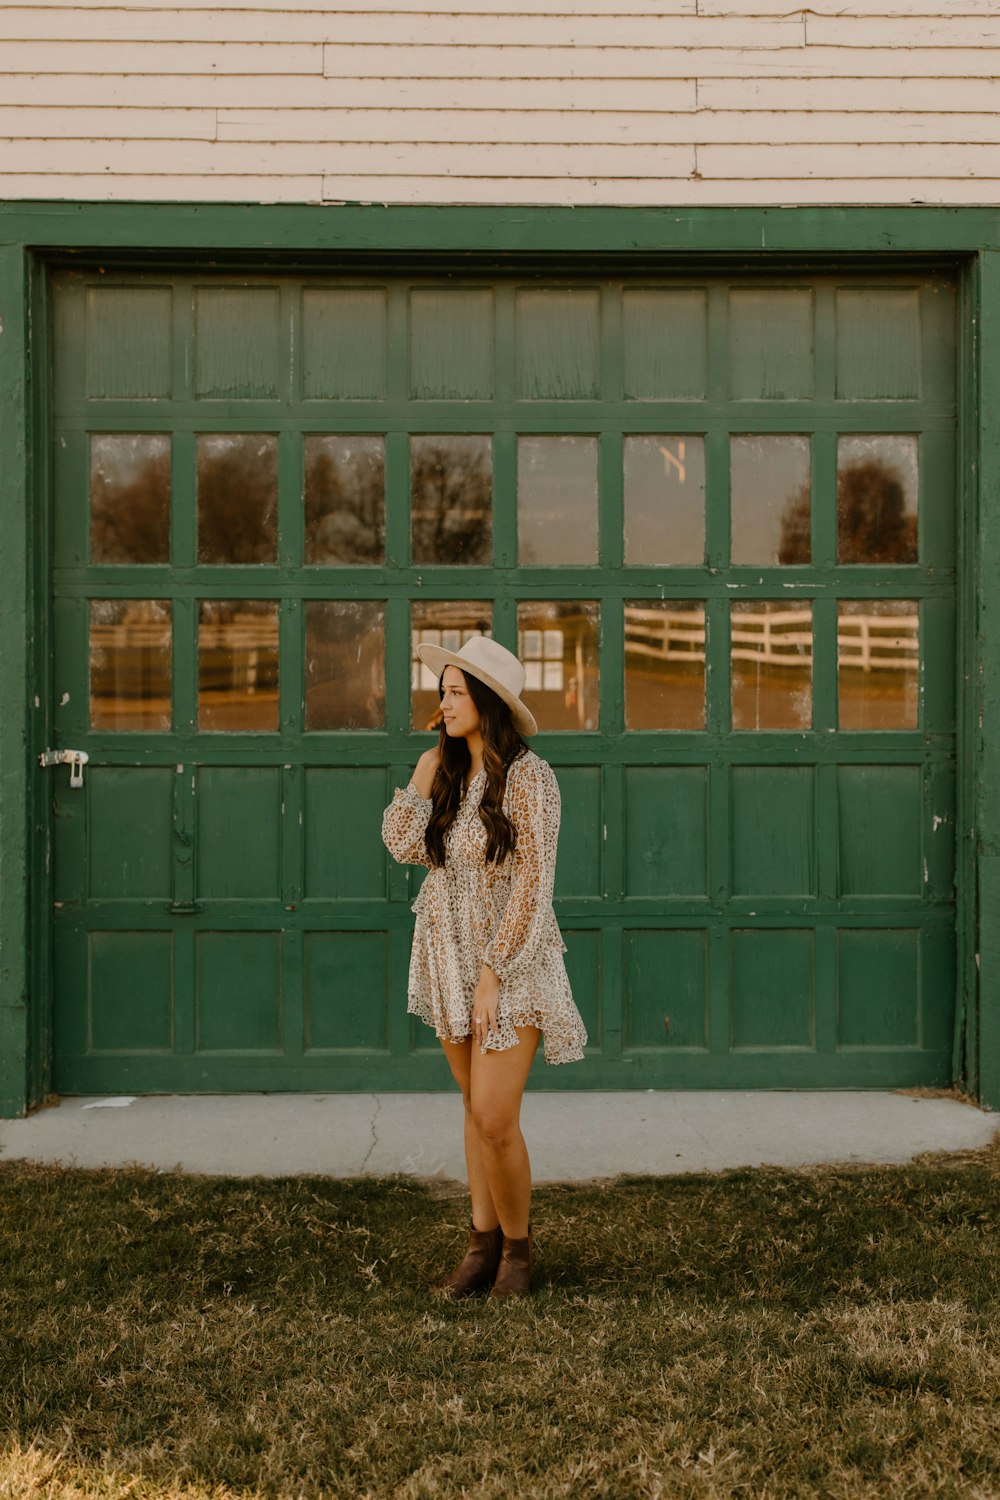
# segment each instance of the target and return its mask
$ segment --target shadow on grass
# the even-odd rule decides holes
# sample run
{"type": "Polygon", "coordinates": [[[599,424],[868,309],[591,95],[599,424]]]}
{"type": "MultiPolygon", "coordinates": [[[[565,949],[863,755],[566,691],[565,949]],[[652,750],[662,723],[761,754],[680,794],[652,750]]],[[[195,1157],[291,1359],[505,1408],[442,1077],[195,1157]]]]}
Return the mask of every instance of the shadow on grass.
{"type": "Polygon", "coordinates": [[[426,1282],[462,1250],[469,1207],[412,1178],[226,1180],[151,1173],[0,1166],[3,1454],[0,1496],[28,1500],[347,1496],[873,1496],[1000,1495],[1000,1361],[995,1336],[1000,1295],[1000,1155],[994,1147],[962,1159],[875,1170],[759,1171],[537,1187],[531,1210],[539,1262],[534,1295],[524,1303],[446,1302],[427,1294],[426,1282]]]}

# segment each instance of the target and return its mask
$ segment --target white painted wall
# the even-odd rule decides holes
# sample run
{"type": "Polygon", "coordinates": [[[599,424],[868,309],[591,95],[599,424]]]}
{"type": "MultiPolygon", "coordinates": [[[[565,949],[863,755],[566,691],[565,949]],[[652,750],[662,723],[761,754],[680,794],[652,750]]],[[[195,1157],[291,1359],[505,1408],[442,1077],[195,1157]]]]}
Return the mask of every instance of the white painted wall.
{"type": "Polygon", "coordinates": [[[1000,9],[997,0],[813,0],[806,10],[792,0],[579,0],[386,0],[355,0],[333,7],[306,0],[194,0],[5,4],[0,0],[0,197],[432,203],[652,204],[995,203],[1000,195],[1000,9]]]}

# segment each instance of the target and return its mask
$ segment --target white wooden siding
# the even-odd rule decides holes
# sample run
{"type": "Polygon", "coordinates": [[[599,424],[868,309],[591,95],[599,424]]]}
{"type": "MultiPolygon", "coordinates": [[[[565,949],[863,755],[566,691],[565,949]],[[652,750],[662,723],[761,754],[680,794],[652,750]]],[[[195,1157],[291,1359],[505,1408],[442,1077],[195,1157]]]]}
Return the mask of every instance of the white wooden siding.
{"type": "Polygon", "coordinates": [[[0,1],[0,197],[47,198],[588,204],[996,203],[1000,186],[1000,17],[996,0],[812,0],[807,10],[781,0],[521,0],[350,0],[333,8],[304,0],[195,0],[4,4],[0,1]]]}

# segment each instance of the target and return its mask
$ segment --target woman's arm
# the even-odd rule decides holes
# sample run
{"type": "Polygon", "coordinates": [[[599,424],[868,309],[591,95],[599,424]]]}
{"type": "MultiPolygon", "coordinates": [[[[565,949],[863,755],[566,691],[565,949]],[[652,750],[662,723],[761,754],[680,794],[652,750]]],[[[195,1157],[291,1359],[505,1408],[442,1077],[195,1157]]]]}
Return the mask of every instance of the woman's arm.
{"type": "Polygon", "coordinates": [[[396,790],[393,801],[383,814],[382,838],[393,857],[399,863],[429,866],[430,862],[424,836],[432,809],[430,794],[439,760],[439,750],[435,747],[421,755],[407,788],[396,790]]]}
{"type": "Polygon", "coordinates": [[[547,938],[553,889],[560,814],[559,788],[554,773],[545,762],[519,767],[513,774],[516,778],[511,787],[510,813],[517,829],[512,888],[498,928],[483,954],[483,962],[502,982],[519,970],[531,965],[540,942],[547,938]]]}

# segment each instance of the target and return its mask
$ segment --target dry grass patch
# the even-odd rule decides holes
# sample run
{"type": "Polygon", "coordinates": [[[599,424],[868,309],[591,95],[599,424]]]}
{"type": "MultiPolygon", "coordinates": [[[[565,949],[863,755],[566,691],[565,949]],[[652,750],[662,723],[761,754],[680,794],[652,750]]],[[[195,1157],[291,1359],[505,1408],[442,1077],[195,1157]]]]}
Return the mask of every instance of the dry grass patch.
{"type": "Polygon", "coordinates": [[[442,1302],[427,1295],[425,1281],[462,1246],[468,1205],[414,1179],[236,1181],[118,1171],[91,1173],[9,1165],[0,1169],[1,1500],[299,1500],[458,1497],[644,1497],[866,1500],[1000,1496],[1000,1241],[1000,1155],[994,1147],[962,1161],[860,1171],[760,1172],[538,1187],[532,1209],[538,1252],[537,1291],[527,1303],[442,1302]]]}

